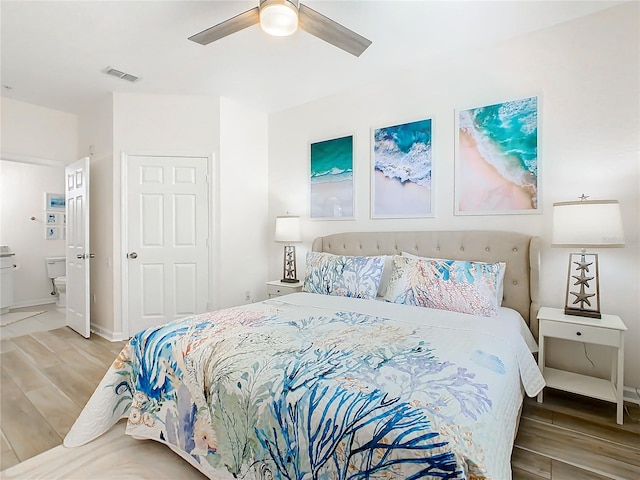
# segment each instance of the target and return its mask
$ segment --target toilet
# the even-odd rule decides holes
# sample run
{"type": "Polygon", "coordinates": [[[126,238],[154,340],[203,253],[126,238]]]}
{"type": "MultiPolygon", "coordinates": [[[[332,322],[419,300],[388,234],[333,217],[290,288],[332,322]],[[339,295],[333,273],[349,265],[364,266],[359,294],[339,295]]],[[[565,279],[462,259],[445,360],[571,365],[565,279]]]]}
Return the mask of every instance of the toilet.
{"type": "Polygon", "coordinates": [[[44,260],[46,261],[47,273],[49,279],[52,279],[54,288],[53,295],[56,291],[58,294],[58,298],[56,305],[63,308],[66,307],[66,257],[48,257],[44,260]]]}

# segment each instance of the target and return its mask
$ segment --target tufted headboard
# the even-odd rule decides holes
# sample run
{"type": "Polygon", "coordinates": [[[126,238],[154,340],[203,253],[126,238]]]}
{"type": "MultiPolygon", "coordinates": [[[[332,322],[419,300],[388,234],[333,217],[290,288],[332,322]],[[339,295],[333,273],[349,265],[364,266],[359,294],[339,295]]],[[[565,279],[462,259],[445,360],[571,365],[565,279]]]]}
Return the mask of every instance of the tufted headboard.
{"type": "Polygon", "coordinates": [[[312,251],[355,256],[390,255],[406,252],[427,257],[459,260],[496,261],[503,261],[507,264],[504,281],[503,305],[518,311],[526,321],[537,340],[538,334],[537,314],[539,307],[540,238],[520,233],[499,231],[408,231],[406,232],[351,232],[334,234],[316,238],[312,246],[312,251]]]}

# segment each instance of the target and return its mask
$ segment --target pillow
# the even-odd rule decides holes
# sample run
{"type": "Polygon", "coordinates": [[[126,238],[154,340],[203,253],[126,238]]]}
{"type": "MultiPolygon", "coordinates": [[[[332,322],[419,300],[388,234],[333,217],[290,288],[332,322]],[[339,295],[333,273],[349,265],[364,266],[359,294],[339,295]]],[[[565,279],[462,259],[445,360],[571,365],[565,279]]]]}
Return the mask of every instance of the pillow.
{"type": "Polygon", "coordinates": [[[367,257],[363,256],[340,256],[326,253],[314,252],[308,252],[306,258],[306,270],[303,291],[328,295],[373,299],[377,294],[384,265],[384,256],[367,257]]]}
{"type": "MultiPolygon", "coordinates": [[[[501,307],[503,301],[504,281],[504,267],[501,275],[499,275],[498,282],[498,286],[497,295],[498,303],[501,307]]],[[[403,257],[414,259],[440,260],[444,260],[442,259],[426,257],[421,257],[404,251],[401,252],[403,257]]],[[[506,269],[506,263],[505,266],[506,269]]]]}
{"type": "Polygon", "coordinates": [[[414,259],[395,255],[393,259],[394,266],[389,287],[384,299],[390,302],[421,306],[489,317],[496,316],[500,305],[498,298],[498,284],[503,276],[506,266],[504,262],[487,263],[481,262],[418,258],[414,259]]]}
{"type": "Polygon", "coordinates": [[[384,265],[377,294],[380,297],[384,297],[388,289],[389,283],[391,278],[391,274],[393,269],[393,255],[386,255],[381,258],[384,258],[384,265]]]}

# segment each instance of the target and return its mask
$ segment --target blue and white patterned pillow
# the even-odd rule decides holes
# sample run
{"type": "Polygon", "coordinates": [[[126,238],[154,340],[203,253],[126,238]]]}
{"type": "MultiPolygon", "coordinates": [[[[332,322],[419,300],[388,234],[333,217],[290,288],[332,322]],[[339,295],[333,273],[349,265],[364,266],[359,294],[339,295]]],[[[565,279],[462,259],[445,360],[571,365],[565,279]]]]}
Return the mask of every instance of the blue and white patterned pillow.
{"type": "Polygon", "coordinates": [[[374,256],[370,257],[360,256],[342,256],[317,252],[308,252],[306,259],[306,273],[303,287],[303,291],[313,293],[329,295],[371,299],[376,298],[384,265],[384,256],[374,256]]]}
{"type": "Polygon", "coordinates": [[[390,302],[421,306],[483,316],[496,316],[501,302],[499,287],[502,283],[506,267],[504,262],[487,263],[483,262],[417,258],[410,258],[402,256],[393,256],[394,267],[385,300],[390,302]]]}

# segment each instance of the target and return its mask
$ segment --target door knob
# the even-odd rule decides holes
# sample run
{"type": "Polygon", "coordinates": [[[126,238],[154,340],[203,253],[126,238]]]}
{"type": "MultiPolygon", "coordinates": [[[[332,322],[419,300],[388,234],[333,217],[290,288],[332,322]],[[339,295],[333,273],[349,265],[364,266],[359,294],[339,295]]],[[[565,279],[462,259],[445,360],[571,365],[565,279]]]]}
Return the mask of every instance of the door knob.
{"type": "Polygon", "coordinates": [[[89,258],[95,258],[95,254],[89,254],[89,258]]]}
{"type": "Polygon", "coordinates": [[[85,258],[84,254],[77,254],[76,257],[78,259],[83,259],[85,258]]]}
{"type": "Polygon", "coordinates": [[[132,252],[128,254],[127,253],[127,258],[135,259],[137,258],[137,254],[136,252],[132,252]]]}

